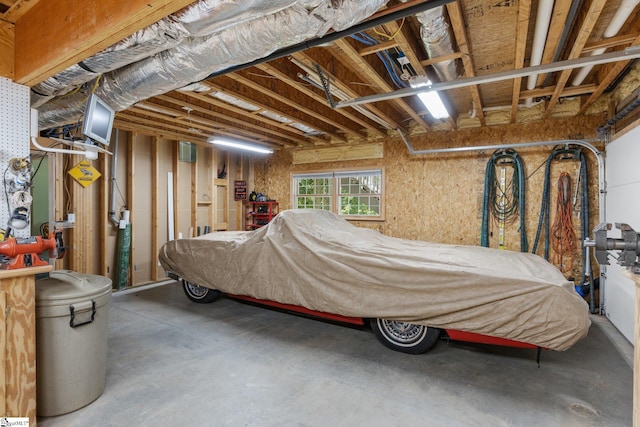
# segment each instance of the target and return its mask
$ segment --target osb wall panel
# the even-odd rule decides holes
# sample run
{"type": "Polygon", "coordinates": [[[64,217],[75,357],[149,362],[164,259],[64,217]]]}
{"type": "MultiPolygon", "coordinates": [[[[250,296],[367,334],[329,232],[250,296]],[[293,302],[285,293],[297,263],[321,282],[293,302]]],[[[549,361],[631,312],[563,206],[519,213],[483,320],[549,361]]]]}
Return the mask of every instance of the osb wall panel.
{"type": "MultiPolygon", "coordinates": [[[[280,202],[280,209],[291,209],[291,173],[331,169],[385,167],[386,217],[382,222],[359,221],[356,225],[375,229],[389,236],[453,244],[480,245],[482,196],[484,192],[485,165],[494,151],[412,156],[400,138],[389,138],[385,142],[383,159],[375,159],[315,164],[293,165],[291,151],[282,150],[260,162],[256,160],[254,172],[255,189],[280,202]]],[[[411,141],[415,149],[494,145],[511,143],[595,138],[595,130],[603,119],[602,115],[567,119],[554,119],[541,124],[520,124],[454,132],[433,132],[420,136],[412,136],[411,141]]],[[[538,222],[544,176],[544,166],[536,171],[537,167],[543,164],[552,150],[552,146],[517,149],[523,160],[526,180],[526,230],[531,249],[538,222]]],[[[594,156],[589,152],[586,156],[588,160],[590,197],[590,230],[598,223],[598,191],[597,168],[594,156]]],[[[556,187],[559,174],[563,171],[570,173],[574,183],[577,175],[577,162],[554,165],[551,175],[551,221],[555,220],[556,187]]],[[[519,219],[506,227],[506,249],[520,251],[519,219]]],[[[497,247],[497,227],[492,223],[491,247],[497,247]]],[[[579,239],[579,221],[574,214],[574,227],[579,239]]]]}

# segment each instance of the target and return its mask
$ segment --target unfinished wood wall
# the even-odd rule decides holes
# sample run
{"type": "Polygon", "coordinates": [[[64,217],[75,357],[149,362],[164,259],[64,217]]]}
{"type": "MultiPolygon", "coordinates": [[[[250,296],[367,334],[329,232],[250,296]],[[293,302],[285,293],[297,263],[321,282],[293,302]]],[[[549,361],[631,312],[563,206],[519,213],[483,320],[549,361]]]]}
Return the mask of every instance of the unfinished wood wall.
{"type": "MultiPolygon", "coordinates": [[[[256,189],[279,201],[281,210],[291,208],[291,173],[332,169],[384,167],[385,172],[385,221],[359,221],[356,225],[375,229],[389,236],[453,244],[479,245],[480,239],[482,199],[486,164],[493,152],[472,152],[452,154],[411,156],[401,138],[389,138],[384,143],[384,158],[379,159],[303,164],[293,165],[291,151],[280,151],[256,164],[254,169],[256,189]]],[[[426,135],[415,135],[410,137],[415,149],[439,148],[572,139],[595,139],[595,130],[603,121],[602,115],[560,120],[549,120],[542,125],[518,124],[502,127],[446,132],[433,132],[426,135]]],[[[531,246],[538,222],[544,174],[544,167],[533,173],[548,157],[553,147],[517,149],[523,159],[526,176],[531,175],[526,184],[526,224],[528,238],[531,246]]],[[[590,152],[587,156],[589,162],[591,210],[591,230],[597,223],[598,198],[597,166],[590,152]]],[[[551,222],[555,218],[556,184],[560,171],[565,170],[575,179],[577,172],[577,163],[553,166],[551,182],[551,222]]],[[[506,226],[506,248],[512,250],[520,250],[519,223],[506,226]]],[[[497,237],[490,237],[490,246],[497,247],[497,237]]],[[[579,235],[579,220],[574,216],[574,227],[579,235]]],[[[573,274],[578,274],[580,266],[576,265],[573,274]]]]}
{"type": "MultiPolygon", "coordinates": [[[[114,216],[120,220],[124,211],[129,209],[132,228],[132,239],[127,286],[136,286],[165,278],[165,271],[158,265],[157,254],[160,248],[169,238],[168,205],[168,189],[169,173],[173,178],[173,195],[175,206],[174,234],[177,239],[180,232],[185,239],[196,233],[198,225],[204,233],[204,226],[209,225],[213,230],[216,223],[219,229],[242,230],[241,203],[233,200],[233,194],[226,183],[235,179],[248,179],[248,169],[242,156],[220,152],[208,146],[197,146],[196,163],[180,161],[178,155],[178,141],[120,131],[115,131],[110,149],[117,152],[117,162],[114,216]],[[217,178],[217,171],[227,162],[227,177],[224,181],[217,178]]],[[[102,156],[90,164],[102,174],[100,179],[85,189],[66,174],[82,157],[57,155],[63,183],[54,189],[56,204],[54,221],[64,221],[68,212],[76,213],[76,225],[65,231],[66,243],[69,247],[67,255],[58,267],[71,269],[83,273],[103,275],[114,279],[117,263],[118,227],[109,220],[109,205],[111,197],[112,167],[113,157],[102,156]]]]}

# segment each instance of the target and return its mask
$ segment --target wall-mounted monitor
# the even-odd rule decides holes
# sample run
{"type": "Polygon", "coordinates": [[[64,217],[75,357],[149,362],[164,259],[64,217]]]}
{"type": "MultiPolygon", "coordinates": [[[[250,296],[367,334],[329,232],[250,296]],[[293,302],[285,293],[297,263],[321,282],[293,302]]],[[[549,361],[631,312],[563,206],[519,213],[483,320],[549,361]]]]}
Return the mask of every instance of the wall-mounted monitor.
{"type": "Polygon", "coordinates": [[[91,94],[87,103],[83,123],[82,133],[89,139],[100,143],[106,146],[110,144],[110,139],[115,113],[113,109],[97,96],[95,94],[91,94]]]}

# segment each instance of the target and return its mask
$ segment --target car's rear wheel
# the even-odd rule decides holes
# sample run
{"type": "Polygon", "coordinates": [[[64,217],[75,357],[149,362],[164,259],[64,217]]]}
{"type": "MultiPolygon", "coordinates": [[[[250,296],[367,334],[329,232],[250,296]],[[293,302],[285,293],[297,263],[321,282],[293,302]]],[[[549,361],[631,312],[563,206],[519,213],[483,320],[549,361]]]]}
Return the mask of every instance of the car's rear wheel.
{"type": "Polygon", "coordinates": [[[440,336],[441,330],[436,328],[399,321],[383,319],[370,319],[370,323],[372,330],[380,342],[387,347],[393,350],[410,354],[420,354],[426,352],[434,346],[440,336]]]}
{"type": "Polygon", "coordinates": [[[212,302],[219,298],[222,292],[212,289],[197,285],[185,280],[182,280],[183,289],[188,299],[194,302],[203,304],[212,302]]]}

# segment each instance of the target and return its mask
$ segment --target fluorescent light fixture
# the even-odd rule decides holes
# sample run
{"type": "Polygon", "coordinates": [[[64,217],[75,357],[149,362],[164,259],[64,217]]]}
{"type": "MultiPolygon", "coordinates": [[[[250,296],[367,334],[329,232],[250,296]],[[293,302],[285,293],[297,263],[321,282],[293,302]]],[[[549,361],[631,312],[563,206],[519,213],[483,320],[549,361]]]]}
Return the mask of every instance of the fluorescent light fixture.
{"type": "Polygon", "coordinates": [[[449,117],[449,114],[440,97],[437,91],[429,90],[432,84],[430,80],[423,76],[416,76],[409,81],[412,88],[426,87],[427,91],[418,93],[417,95],[424,105],[429,111],[433,118],[438,119],[445,119],[449,117]]]}
{"type": "Polygon", "coordinates": [[[272,149],[254,144],[226,139],[217,137],[212,137],[208,141],[216,145],[224,146],[238,149],[243,150],[255,152],[263,154],[269,154],[274,153],[272,149]]]}

